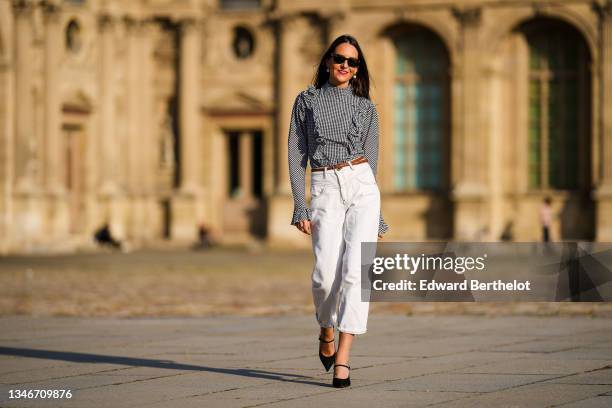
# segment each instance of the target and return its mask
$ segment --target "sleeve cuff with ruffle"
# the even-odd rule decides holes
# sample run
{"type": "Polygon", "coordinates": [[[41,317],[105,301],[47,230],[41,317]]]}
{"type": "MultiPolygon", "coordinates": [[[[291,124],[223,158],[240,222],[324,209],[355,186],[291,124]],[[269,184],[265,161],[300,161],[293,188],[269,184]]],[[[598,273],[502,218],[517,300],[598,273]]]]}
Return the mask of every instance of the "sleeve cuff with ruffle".
{"type": "Polygon", "coordinates": [[[383,235],[385,233],[389,230],[389,227],[384,220],[381,213],[379,220],[379,232],[378,230],[379,235],[383,235]]]}
{"type": "Polygon", "coordinates": [[[303,208],[295,208],[293,214],[291,224],[293,225],[303,220],[311,220],[311,209],[307,207],[303,208]]]}

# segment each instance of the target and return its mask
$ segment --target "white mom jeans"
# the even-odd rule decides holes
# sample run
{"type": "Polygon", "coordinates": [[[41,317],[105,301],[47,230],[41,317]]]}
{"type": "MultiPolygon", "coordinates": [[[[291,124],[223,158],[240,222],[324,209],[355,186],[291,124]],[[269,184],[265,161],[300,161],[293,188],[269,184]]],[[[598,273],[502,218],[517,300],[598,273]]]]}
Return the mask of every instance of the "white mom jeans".
{"type": "Polygon", "coordinates": [[[369,308],[369,301],[361,301],[361,242],[377,242],[380,210],[380,192],[374,175],[369,164],[365,162],[331,170],[311,172],[311,224],[314,265],[312,273],[312,291],[317,321],[321,327],[337,327],[339,331],[354,334],[366,333],[369,308]]]}

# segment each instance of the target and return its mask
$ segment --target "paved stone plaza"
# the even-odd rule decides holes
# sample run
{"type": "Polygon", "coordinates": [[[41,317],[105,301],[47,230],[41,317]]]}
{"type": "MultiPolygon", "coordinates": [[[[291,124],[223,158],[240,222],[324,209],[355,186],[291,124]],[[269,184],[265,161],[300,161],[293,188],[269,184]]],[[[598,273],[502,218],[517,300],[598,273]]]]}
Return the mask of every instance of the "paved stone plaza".
{"type": "Polygon", "coordinates": [[[604,318],[566,317],[392,316],[372,313],[367,333],[356,338],[351,359],[353,384],[350,389],[338,390],[330,386],[332,373],[325,373],[317,357],[317,333],[314,317],[306,315],[263,317],[227,316],[192,318],[144,318],[0,317],[0,407],[121,407],[128,406],[157,407],[320,407],[324,406],[405,407],[435,406],[440,407],[612,407],[612,320],[604,318]],[[71,389],[71,400],[9,400],[10,389],[71,389]]]}

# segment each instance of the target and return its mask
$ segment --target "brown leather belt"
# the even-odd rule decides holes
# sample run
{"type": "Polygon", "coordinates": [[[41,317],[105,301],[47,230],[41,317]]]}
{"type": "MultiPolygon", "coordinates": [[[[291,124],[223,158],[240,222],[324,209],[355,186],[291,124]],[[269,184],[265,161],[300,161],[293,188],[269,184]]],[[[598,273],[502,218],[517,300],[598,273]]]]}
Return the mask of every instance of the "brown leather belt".
{"type": "MultiPolygon", "coordinates": [[[[341,162],[331,166],[312,168],[311,171],[324,171],[327,167],[327,170],[339,169],[343,167],[345,167],[349,165],[349,161],[344,161],[346,162],[341,162]]],[[[360,156],[355,159],[351,161],[351,164],[357,164],[364,163],[368,161],[366,157],[364,156],[360,156]]]]}

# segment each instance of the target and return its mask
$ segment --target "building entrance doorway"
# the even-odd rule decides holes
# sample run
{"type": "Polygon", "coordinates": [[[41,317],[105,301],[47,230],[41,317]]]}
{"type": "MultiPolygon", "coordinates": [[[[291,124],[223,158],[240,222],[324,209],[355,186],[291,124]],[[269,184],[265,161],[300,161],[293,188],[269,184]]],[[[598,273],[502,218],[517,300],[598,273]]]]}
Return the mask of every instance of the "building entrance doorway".
{"type": "Polygon", "coordinates": [[[262,131],[257,130],[226,131],[225,152],[227,165],[226,170],[226,193],[223,211],[223,226],[226,235],[262,238],[265,236],[266,221],[265,206],[263,198],[263,158],[262,131]]]}

